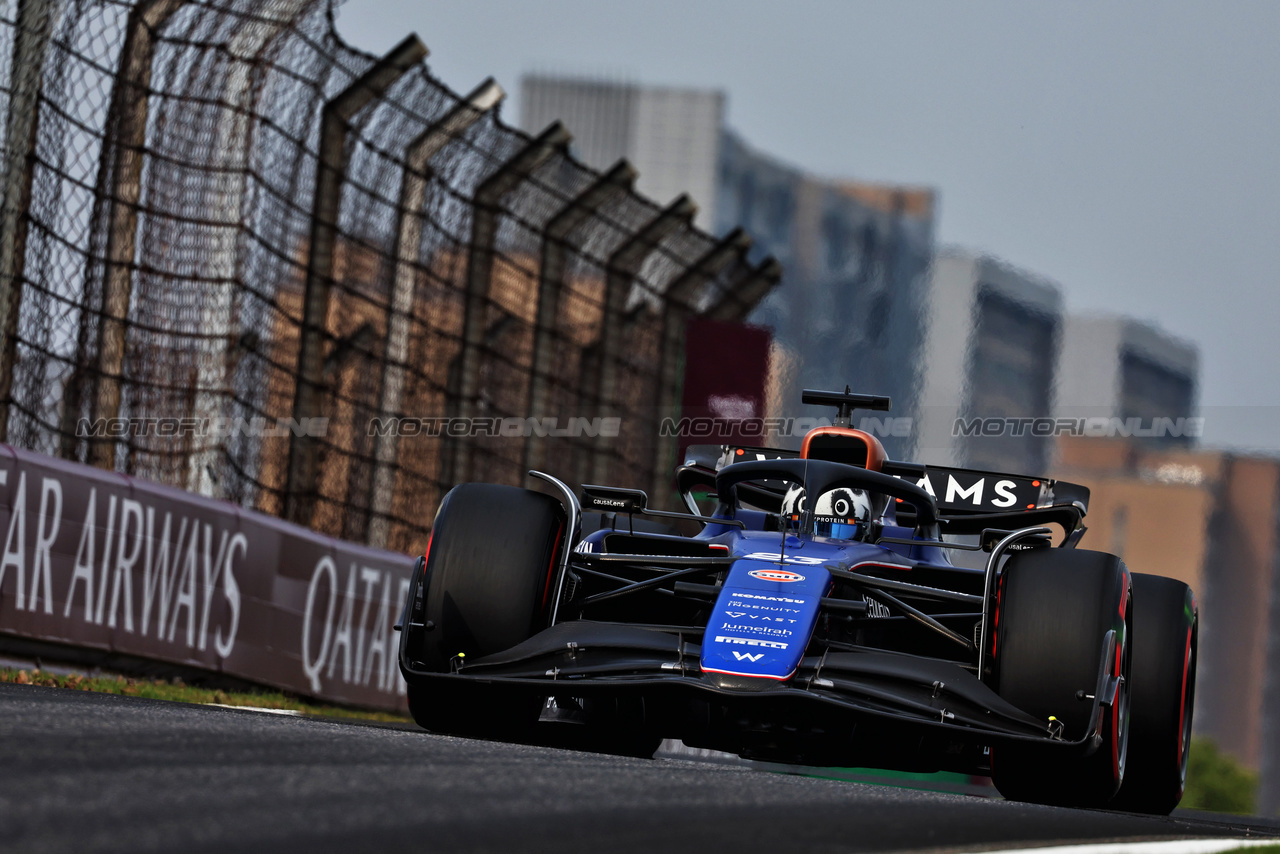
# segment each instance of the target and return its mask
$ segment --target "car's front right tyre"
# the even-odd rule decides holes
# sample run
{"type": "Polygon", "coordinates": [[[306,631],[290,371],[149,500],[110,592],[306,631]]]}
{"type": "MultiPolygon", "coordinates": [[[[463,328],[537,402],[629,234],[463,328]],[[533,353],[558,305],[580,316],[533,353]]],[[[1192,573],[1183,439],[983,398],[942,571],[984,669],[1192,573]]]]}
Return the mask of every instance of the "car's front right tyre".
{"type": "MultiPolygon", "coordinates": [[[[546,495],[510,486],[470,483],[457,486],[444,497],[435,519],[420,583],[424,586],[417,610],[411,597],[408,657],[429,672],[446,673],[478,658],[508,649],[542,630],[549,622],[556,566],[565,538],[565,516],[561,504],[546,495]]],[[[415,721],[428,730],[441,733],[512,738],[521,736],[536,724],[541,698],[498,686],[447,680],[422,681],[409,677],[408,704],[415,721]]]]}

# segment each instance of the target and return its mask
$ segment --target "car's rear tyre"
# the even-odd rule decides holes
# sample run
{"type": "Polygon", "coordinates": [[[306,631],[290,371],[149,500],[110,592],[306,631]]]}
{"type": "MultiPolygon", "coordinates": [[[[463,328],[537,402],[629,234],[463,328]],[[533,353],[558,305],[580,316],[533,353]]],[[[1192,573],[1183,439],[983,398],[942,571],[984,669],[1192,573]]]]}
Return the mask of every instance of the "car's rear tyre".
{"type": "Polygon", "coordinates": [[[1129,735],[1129,681],[1133,611],[1130,576],[1122,561],[1112,555],[1084,550],[1040,549],[1014,554],[1007,562],[999,582],[992,647],[992,683],[1002,698],[1049,725],[1051,717],[1061,724],[1061,739],[1074,742],[1088,736],[1108,632],[1115,632],[1115,648],[1105,665],[1108,677],[1121,677],[1114,704],[1102,708],[1101,746],[1084,758],[1067,750],[1035,745],[992,748],[992,779],[997,788],[1006,799],[1058,805],[1097,807],[1106,805],[1119,788],[1124,773],[1129,735]]]}
{"type": "Polygon", "coordinates": [[[1122,787],[1109,806],[1118,810],[1168,815],[1181,800],[1185,786],[1191,731],[1197,658],[1198,614],[1194,594],[1184,582],[1153,575],[1133,574],[1135,608],[1132,683],[1132,729],[1127,766],[1122,787]]]}
{"type": "MultiPolygon", "coordinates": [[[[548,623],[555,565],[564,538],[565,518],[560,504],[550,497],[524,489],[492,484],[461,484],[445,495],[433,525],[423,576],[425,589],[417,621],[430,628],[411,633],[409,656],[427,670],[445,674],[480,657],[505,650],[529,638],[548,623]]],[[[436,680],[428,684],[411,684],[407,698],[415,721],[428,730],[445,733],[513,737],[537,721],[541,698],[477,683],[446,684],[436,680]]]]}

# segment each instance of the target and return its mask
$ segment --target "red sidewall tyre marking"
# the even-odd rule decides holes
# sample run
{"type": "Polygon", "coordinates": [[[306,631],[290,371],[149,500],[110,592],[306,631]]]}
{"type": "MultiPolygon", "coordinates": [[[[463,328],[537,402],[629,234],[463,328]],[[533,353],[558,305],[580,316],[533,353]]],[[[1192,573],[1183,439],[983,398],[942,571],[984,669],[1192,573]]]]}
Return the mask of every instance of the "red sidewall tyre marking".
{"type": "Polygon", "coordinates": [[[1181,690],[1179,714],[1179,724],[1177,750],[1177,767],[1182,768],[1185,738],[1187,687],[1191,656],[1192,627],[1188,626],[1187,637],[1184,655],[1184,664],[1181,685],[1181,690]]]}
{"type": "Polygon", "coordinates": [[[544,587],[541,608],[545,611],[549,595],[552,580],[555,574],[556,560],[558,550],[564,531],[565,526],[562,523],[558,528],[551,554],[551,558],[544,587]]]}
{"type": "MultiPolygon", "coordinates": [[[[1123,643],[1117,643],[1115,652],[1114,673],[1116,677],[1123,677],[1122,653],[1129,643],[1127,627],[1125,621],[1129,597],[1126,592],[1131,589],[1130,575],[1126,569],[1122,576],[1122,594],[1120,598],[1119,616],[1124,634],[1123,643]]],[[[1112,750],[1112,767],[1113,779],[1120,780],[1122,776],[1122,770],[1120,766],[1120,753],[1121,731],[1120,717],[1122,702],[1118,692],[1112,706],[1111,744],[1112,750]]]]}
{"type": "Polygon", "coordinates": [[[997,588],[997,600],[993,618],[993,624],[991,632],[992,641],[991,654],[994,661],[996,653],[1002,595],[1005,579],[1002,573],[997,588]]]}

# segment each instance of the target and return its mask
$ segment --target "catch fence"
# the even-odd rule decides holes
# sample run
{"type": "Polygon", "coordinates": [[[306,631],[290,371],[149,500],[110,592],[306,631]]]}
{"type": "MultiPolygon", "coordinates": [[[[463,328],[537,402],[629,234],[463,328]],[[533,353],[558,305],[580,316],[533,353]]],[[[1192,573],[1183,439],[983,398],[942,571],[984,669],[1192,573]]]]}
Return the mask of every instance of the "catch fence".
{"type": "Polygon", "coordinates": [[[522,484],[527,467],[546,469],[573,483],[607,481],[657,490],[665,503],[675,447],[659,436],[658,421],[678,411],[684,324],[694,314],[742,320],[777,280],[775,263],[752,264],[741,231],[717,238],[695,229],[687,197],[660,206],[634,192],[635,170],[624,161],[602,174],[574,159],[570,132],[557,124],[532,137],[502,122],[500,89],[489,80],[463,96],[433,77],[415,36],[379,59],[349,47],[335,34],[332,4],[310,0],[12,0],[0,4],[0,107],[7,118],[0,156],[4,191],[0,238],[0,437],[9,444],[172,485],[291,519],[333,536],[404,551],[420,549],[443,491],[463,479],[522,484]]]}

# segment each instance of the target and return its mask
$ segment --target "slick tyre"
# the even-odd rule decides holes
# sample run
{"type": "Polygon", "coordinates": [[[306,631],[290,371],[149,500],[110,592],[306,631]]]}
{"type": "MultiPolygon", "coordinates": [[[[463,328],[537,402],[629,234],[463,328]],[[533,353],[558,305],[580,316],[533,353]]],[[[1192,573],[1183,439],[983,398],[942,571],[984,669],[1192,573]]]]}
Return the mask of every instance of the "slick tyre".
{"type": "Polygon", "coordinates": [[[1070,749],[1035,745],[992,748],[992,780],[1006,799],[1067,806],[1104,807],[1120,787],[1126,765],[1129,736],[1129,686],[1133,609],[1130,575],[1119,557],[1099,552],[1046,548],[1014,554],[1006,563],[998,585],[991,653],[993,664],[992,681],[1000,696],[1051,727],[1051,717],[1061,724],[1061,740],[1077,742],[1090,733],[1101,666],[1109,678],[1120,677],[1114,704],[1100,707],[1100,745],[1085,757],[1070,749]],[[1115,632],[1113,648],[1107,633],[1115,632]]]}
{"type": "Polygon", "coordinates": [[[1133,574],[1134,626],[1132,684],[1132,725],[1127,766],[1122,787],[1109,806],[1115,809],[1167,816],[1181,800],[1185,786],[1193,714],[1198,638],[1198,612],[1194,594],[1185,583],[1160,576],[1133,574]]]}
{"type": "MultiPolygon", "coordinates": [[[[475,659],[510,648],[532,636],[548,623],[555,567],[564,538],[565,516],[560,504],[547,496],[524,489],[492,484],[461,484],[446,494],[433,525],[422,578],[421,623],[431,628],[413,633],[411,656],[427,670],[446,674],[475,659]]],[[[509,737],[536,722],[540,699],[513,694],[491,686],[435,679],[411,685],[408,696],[411,713],[421,726],[439,732],[509,737]]]]}

